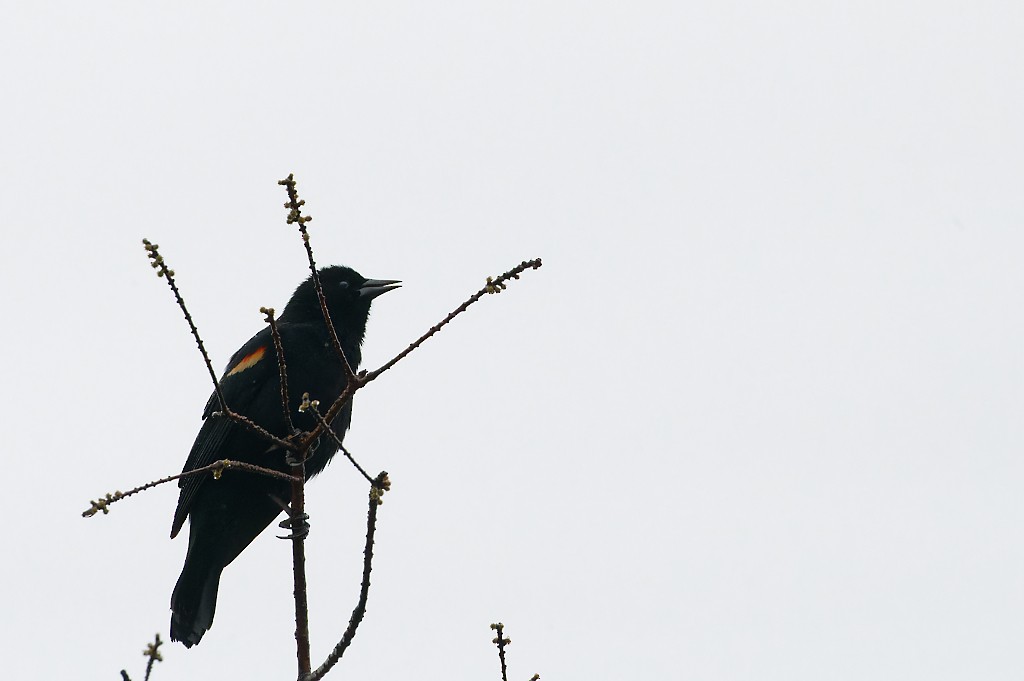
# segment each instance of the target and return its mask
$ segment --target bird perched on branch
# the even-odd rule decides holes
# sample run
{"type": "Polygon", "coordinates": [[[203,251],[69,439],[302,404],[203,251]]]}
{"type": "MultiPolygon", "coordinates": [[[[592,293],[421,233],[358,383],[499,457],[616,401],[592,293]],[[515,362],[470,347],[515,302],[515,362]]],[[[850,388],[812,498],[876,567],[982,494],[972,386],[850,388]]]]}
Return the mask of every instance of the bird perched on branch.
{"type": "MultiPolygon", "coordinates": [[[[190,523],[188,549],[184,565],[171,597],[171,639],[190,647],[198,643],[212,625],[221,573],[284,509],[291,499],[291,487],[287,481],[244,471],[224,470],[217,477],[201,474],[179,479],[180,493],[170,535],[175,538],[188,516],[190,523]]],[[[311,275],[298,287],[277,321],[287,370],[288,405],[294,428],[310,432],[318,425],[314,414],[298,411],[303,392],[327,405],[332,404],[346,387],[346,375],[326,324],[311,275]]],[[[220,381],[226,407],[282,439],[290,435],[282,404],[279,363],[269,325],[244,344],[232,357],[220,381]]],[[[188,472],[225,458],[289,473],[288,451],[222,413],[216,391],[206,405],[203,423],[182,472],[188,472]]],[[[355,369],[361,361],[361,349],[372,299],[399,286],[397,281],[367,279],[348,267],[333,266],[319,270],[319,277],[336,334],[350,366],[355,369]]],[[[304,462],[307,479],[321,472],[339,448],[333,437],[323,436],[304,462]]],[[[330,424],[341,439],[350,425],[351,402],[347,404],[330,424]]]]}

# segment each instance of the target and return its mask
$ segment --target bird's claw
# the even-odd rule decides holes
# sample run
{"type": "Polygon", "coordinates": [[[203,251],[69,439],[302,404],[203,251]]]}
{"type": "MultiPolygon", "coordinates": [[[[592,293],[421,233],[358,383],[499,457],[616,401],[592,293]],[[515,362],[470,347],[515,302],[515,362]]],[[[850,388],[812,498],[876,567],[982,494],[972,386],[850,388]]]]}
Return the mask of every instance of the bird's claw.
{"type": "Polygon", "coordinates": [[[309,514],[303,513],[298,515],[292,516],[280,522],[279,527],[293,532],[289,535],[283,536],[278,536],[279,539],[291,540],[305,537],[309,534],[310,526],[308,522],[309,518],[309,514]]]}

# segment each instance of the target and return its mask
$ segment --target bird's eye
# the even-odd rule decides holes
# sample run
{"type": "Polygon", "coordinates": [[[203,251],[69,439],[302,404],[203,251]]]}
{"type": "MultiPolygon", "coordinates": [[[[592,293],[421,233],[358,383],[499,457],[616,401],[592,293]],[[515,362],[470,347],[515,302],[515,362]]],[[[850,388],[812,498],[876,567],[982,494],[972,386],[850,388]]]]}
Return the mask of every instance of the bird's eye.
{"type": "Polygon", "coordinates": [[[338,285],[340,289],[345,290],[349,289],[349,283],[345,281],[341,281],[338,285]]]}

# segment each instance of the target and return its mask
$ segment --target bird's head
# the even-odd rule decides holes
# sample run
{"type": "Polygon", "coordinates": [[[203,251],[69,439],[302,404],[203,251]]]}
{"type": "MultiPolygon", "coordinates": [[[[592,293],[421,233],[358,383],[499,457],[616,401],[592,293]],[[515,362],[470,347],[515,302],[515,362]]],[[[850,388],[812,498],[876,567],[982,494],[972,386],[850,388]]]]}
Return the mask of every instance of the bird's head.
{"type": "MultiPolygon", "coordinates": [[[[344,337],[358,344],[362,343],[371,302],[375,297],[401,286],[397,280],[385,280],[367,279],[351,268],[340,266],[329,266],[317,271],[331,317],[339,337],[344,337]]],[[[323,319],[321,308],[311,275],[298,287],[278,319],[282,322],[297,323],[315,323],[323,319]]]]}

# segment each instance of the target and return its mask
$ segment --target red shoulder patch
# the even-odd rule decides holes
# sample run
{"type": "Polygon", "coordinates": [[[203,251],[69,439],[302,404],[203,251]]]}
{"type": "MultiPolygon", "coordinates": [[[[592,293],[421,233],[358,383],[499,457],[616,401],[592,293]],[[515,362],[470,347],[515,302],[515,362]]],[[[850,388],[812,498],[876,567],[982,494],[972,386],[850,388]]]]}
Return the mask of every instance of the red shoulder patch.
{"type": "Polygon", "coordinates": [[[266,353],[266,346],[261,346],[251,353],[242,358],[237,364],[230,369],[226,376],[231,376],[242,372],[252,367],[261,361],[266,353]]]}

